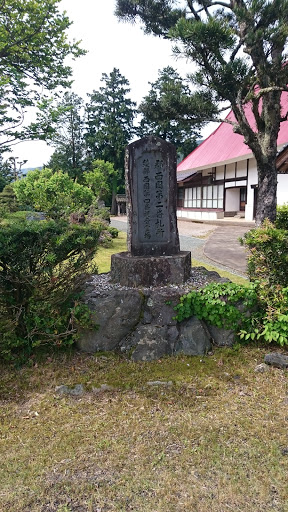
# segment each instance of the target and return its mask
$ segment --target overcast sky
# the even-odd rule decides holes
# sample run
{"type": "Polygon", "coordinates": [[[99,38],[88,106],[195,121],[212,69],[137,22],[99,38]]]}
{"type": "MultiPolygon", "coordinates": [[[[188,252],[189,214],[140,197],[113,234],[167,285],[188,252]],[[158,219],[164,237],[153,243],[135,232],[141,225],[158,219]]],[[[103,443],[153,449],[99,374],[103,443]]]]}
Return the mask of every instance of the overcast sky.
{"type": "MultiPolygon", "coordinates": [[[[98,89],[101,84],[100,80],[103,72],[109,74],[115,67],[119,69],[121,74],[127,78],[131,86],[130,98],[139,104],[143,96],[147,94],[150,88],[149,83],[157,80],[158,70],[170,65],[178,70],[183,77],[192,70],[191,65],[183,59],[176,60],[172,53],[172,46],[170,42],[157,37],[145,35],[139,25],[133,25],[119,22],[114,14],[116,0],[97,1],[93,0],[61,0],[60,7],[65,10],[73,23],[68,34],[70,39],[82,40],[81,46],[89,51],[87,55],[71,62],[74,82],[72,89],[86,101],[86,94],[98,89]]],[[[36,167],[46,163],[54,150],[43,142],[31,142],[18,144],[14,150],[14,156],[28,160],[25,166],[36,167]]]]}

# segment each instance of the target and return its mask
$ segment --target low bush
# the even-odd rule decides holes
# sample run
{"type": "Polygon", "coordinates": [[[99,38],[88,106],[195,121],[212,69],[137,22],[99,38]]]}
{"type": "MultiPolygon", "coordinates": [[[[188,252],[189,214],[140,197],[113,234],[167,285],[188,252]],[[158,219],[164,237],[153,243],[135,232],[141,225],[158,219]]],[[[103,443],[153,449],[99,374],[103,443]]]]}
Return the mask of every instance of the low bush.
{"type": "Polygon", "coordinates": [[[276,228],[288,230],[288,203],[285,204],[277,207],[277,213],[276,220],[275,224],[276,228]]]}
{"type": "Polygon", "coordinates": [[[117,228],[110,226],[109,227],[108,225],[107,230],[110,234],[113,239],[118,237],[119,232],[117,228]]]}
{"type": "Polygon", "coordinates": [[[97,220],[104,221],[108,224],[110,224],[110,209],[104,206],[99,208],[98,204],[98,200],[96,198],[92,203],[87,213],[87,219],[90,220],[97,220]]]}
{"type": "Polygon", "coordinates": [[[1,227],[0,236],[0,330],[0,356],[9,357],[16,352],[29,353],[34,347],[45,343],[54,344],[72,343],[75,338],[77,322],[90,323],[86,308],[79,299],[79,291],[85,279],[87,270],[95,253],[103,226],[95,223],[86,225],[70,224],[64,221],[43,221],[12,222],[1,227]]]}
{"type": "Polygon", "coordinates": [[[257,340],[269,343],[274,342],[282,346],[288,345],[288,231],[282,227],[286,224],[285,217],[287,210],[283,208],[282,213],[279,218],[278,228],[266,219],[262,226],[246,233],[241,241],[249,251],[248,262],[248,273],[251,281],[248,287],[231,283],[213,283],[198,291],[194,291],[182,297],[180,302],[176,309],[177,313],[176,318],[180,321],[194,315],[216,326],[234,330],[240,340],[248,341],[257,340]]]}
{"type": "Polygon", "coordinates": [[[61,171],[54,172],[50,169],[46,168],[42,170],[35,170],[28,172],[27,176],[13,183],[13,188],[17,197],[19,204],[26,208],[31,206],[34,210],[43,212],[54,219],[58,219],[64,216],[67,217],[73,212],[87,212],[94,199],[94,193],[88,188],[71,179],[68,174],[61,171]]]}
{"type": "Polygon", "coordinates": [[[199,290],[194,290],[180,298],[180,302],[176,307],[177,314],[175,318],[179,321],[195,316],[206,321],[206,322],[221,328],[232,329],[239,333],[240,326],[247,328],[250,321],[249,317],[252,310],[258,310],[258,299],[256,291],[256,286],[251,284],[249,287],[232,283],[212,283],[199,290]]]}
{"type": "Polygon", "coordinates": [[[18,207],[18,203],[17,200],[16,195],[11,185],[6,185],[2,191],[0,193],[0,208],[1,216],[2,216],[9,213],[17,211],[18,207]]]}
{"type": "Polygon", "coordinates": [[[256,281],[248,286],[239,285],[232,283],[212,283],[200,290],[191,292],[181,297],[180,302],[176,307],[177,314],[175,318],[179,321],[195,316],[217,327],[234,330],[239,339],[247,342],[257,340],[269,343],[274,342],[282,346],[288,345],[288,289],[278,285],[274,285],[269,288],[256,281]]]}
{"type": "Polygon", "coordinates": [[[272,223],[266,220],[261,227],[251,230],[244,235],[242,242],[249,250],[248,263],[248,274],[251,281],[257,280],[265,282],[267,286],[276,285],[288,286],[288,230],[276,228],[272,223]]]}

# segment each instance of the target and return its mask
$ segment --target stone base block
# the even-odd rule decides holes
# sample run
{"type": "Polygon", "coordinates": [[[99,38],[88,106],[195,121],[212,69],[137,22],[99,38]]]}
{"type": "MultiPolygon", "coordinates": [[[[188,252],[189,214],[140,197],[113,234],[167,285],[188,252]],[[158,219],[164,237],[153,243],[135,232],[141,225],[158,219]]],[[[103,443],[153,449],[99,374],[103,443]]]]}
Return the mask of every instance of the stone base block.
{"type": "Polygon", "coordinates": [[[153,257],[133,256],[128,251],[111,255],[111,281],[127,287],[155,287],[170,284],[182,284],[189,279],[191,272],[191,253],[187,251],[183,251],[176,255],[153,257]]]}

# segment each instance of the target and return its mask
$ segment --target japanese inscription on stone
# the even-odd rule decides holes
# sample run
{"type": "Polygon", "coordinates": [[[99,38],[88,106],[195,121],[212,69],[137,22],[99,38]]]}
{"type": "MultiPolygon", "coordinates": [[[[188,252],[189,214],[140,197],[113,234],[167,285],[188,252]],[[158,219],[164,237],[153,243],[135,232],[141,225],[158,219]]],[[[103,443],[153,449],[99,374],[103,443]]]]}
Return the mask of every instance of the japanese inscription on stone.
{"type": "Polygon", "coordinates": [[[128,201],[128,247],[133,255],[170,255],[179,253],[179,241],[176,217],[176,158],[174,146],[156,137],[150,136],[130,144],[127,149],[126,170],[126,185],[128,201]]]}
{"type": "Polygon", "coordinates": [[[142,242],[168,242],[168,235],[169,231],[168,226],[168,206],[167,202],[168,192],[167,188],[168,184],[166,177],[167,169],[165,169],[163,160],[158,159],[154,163],[148,155],[144,155],[142,163],[143,183],[143,191],[140,186],[138,189],[139,228],[139,240],[142,242]]]}

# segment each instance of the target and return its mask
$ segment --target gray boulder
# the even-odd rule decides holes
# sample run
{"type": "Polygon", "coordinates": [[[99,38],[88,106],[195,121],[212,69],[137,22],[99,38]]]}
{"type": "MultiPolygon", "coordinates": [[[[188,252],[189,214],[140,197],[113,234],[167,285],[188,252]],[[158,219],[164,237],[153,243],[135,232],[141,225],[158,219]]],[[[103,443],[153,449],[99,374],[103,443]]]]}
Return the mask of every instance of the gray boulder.
{"type": "Polygon", "coordinates": [[[274,367],[282,369],[288,368],[288,356],[286,356],[280,353],[272,353],[265,355],[264,360],[265,363],[274,367]]]}
{"type": "Polygon", "coordinates": [[[175,346],[175,353],[182,353],[186,355],[205,355],[211,348],[211,337],[209,332],[205,324],[200,320],[196,317],[192,317],[185,321],[181,322],[179,329],[180,329],[180,332],[178,340],[175,346]]]}
{"type": "Polygon", "coordinates": [[[154,323],[158,325],[176,325],[177,322],[174,318],[176,313],[174,308],[179,301],[179,291],[172,290],[168,288],[163,288],[159,290],[149,290],[148,295],[147,293],[142,323],[145,324],[149,324],[154,323]]]}
{"type": "Polygon", "coordinates": [[[233,330],[223,329],[225,328],[220,328],[216,326],[208,324],[206,324],[209,332],[213,341],[213,344],[218,347],[232,347],[235,342],[235,334],[233,330]]]}
{"type": "Polygon", "coordinates": [[[56,386],[55,391],[57,394],[61,395],[80,396],[81,396],[85,393],[84,388],[82,384],[78,384],[73,388],[72,388],[66,385],[62,385],[56,386]]]}
{"type": "Polygon", "coordinates": [[[136,347],[131,356],[132,360],[137,361],[151,361],[173,353],[174,344],[178,336],[178,331],[176,327],[172,327],[152,325],[140,325],[135,331],[130,339],[130,345],[135,346],[136,347]]]}
{"type": "Polygon", "coordinates": [[[97,330],[79,328],[79,335],[78,348],[83,351],[93,353],[97,351],[111,351],[117,349],[122,339],[126,337],[136,326],[140,319],[144,297],[136,290],[117,290],[110,290],[108,293],[86,296],[86,301],[92,313],[92,319],[98,326],[97,330]]]}

